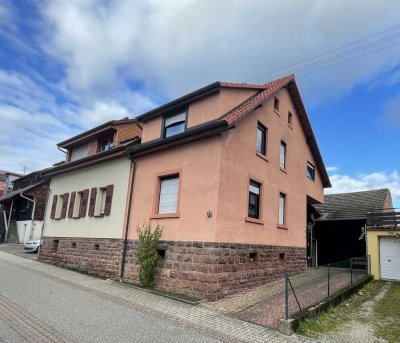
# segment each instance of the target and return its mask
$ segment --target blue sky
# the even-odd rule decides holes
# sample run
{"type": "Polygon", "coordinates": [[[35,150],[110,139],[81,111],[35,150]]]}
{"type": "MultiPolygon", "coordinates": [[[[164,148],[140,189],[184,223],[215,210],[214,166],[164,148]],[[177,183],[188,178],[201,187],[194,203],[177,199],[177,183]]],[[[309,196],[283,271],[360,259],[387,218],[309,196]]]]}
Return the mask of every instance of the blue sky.
{"type": "Polygon", "coordinates": [[[260,83],[294,72],[334,187],[327,192],[344,192],[386,187],[391,189],[396,206],[400,206],[400,15],[400,3],[391,1],[337,1],[311,0],[306,8],[301,2],[285,1],[198,1],[124,0],[16,1],[2,0],[0,7],[0,169],[21,171],[24,165],[31,171],[48,166],[64,158],[55,146],[57,142],[110,119],[135,116],[164,102],[217,80],[260,83]]]}

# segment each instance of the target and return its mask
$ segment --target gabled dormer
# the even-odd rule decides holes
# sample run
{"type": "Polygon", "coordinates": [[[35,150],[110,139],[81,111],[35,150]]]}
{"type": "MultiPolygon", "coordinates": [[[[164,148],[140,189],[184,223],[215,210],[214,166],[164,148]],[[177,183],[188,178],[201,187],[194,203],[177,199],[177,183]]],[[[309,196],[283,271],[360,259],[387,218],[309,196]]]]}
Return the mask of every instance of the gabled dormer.
{"type": "Polygon", "coordinates": [[[123,118],[125,119],[110,121],[59,143],[58,147],[67,151],[66,158],[66,163],[75,161],[107,151],[120,146],[128,142],[133,139],[141,136],[141,128],[138,124],[135,119],[123,118]]]}

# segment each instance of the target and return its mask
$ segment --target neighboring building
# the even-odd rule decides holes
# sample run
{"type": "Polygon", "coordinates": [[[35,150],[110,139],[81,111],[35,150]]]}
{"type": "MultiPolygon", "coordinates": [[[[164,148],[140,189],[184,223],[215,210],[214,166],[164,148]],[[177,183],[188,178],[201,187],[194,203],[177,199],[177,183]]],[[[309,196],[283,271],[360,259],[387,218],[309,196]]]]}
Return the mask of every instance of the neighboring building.
{"type": "Polygon", "coordinates": [[[325,195],[324,203],[315,206],[321,216],[315,219],[315,224],[312,231],[312,246],[310,256],[313,256],[313,266],[337,262],[356,257],[366,256],[366,247],[365,240],[360,238],[366,226],[368,214],[372,210],[380,210],[392,207],[392,201],[390,191],[386,189],[373,190],[347,193],[325,195]]]}
{"type": "Polygon", "coordinates": [[[13,187],[13,181],[18,178],[22,176],[21,174],[0,170],[0,197],[4,195],[6,193],[11,191],[13,187]]]}
{"type": "MultiPolygon", "coordinates": [[[[129,281],[138,281],[139,264],[136,255],[137,244],[136,227],[149,220],[152,225],[160,224],[164,229],[159,251],[161,258],[156,280],[158,286],[213,300],[245,288],[281,278],[285,272],[296,273],[306,269],[307,223],[315,210],[311,205],[323,202],[323,187],[330,187],[330,182],[293,75],[262,85],[255,85],[217,82],[168,103],[136,118],[143,128],[141,143],[125,148],[133,167],[128,174],[130,160],[120,159],[128,173],[119,179],[126,184],[114,189],[114,197],[119,194],[121,207],[127,206],[126,211],[118,210],[119,218],[126,213],[123,223],[115,219],[102,228],[74,224],[69,226],[65,215],[70,211],[69,195],[85,186],[73,187],[75,180],[85,178],[83,169],[75,178],[56,174],[69,164],[50,170],[47,175],[52,176],[52,196],[59,196],[53,203],[53,209],[48,211],[42,259],[80,264],[108,276],[120,276],[129,281]],[[121,200],[128,194],[127,203],[121,200]],[[107,260],[109,255],[114,256],[112,261],[107,260]],[[128,186],[128,178],[134,183],[128,186]],[[63,206],[54,205],[63,202],[63,206]]],[[[86,188],[106,186],[112,174],[94,166],[90,171],[105,180],[102,184],[87,184],[86,188]]],[[[97,197],[91,197],[92,204],[98,204],[97,197]]],[[[81,215],[86,214],[86,207],[81,215]]]]}
{"type": "Polygon", "coordinates": [[[125,149],[140,142],[141,128],[134,119],[122,119],[108,122],[58,144],[59,148],[67,149],[66,163],[45,171],[46,177],[51,177],[51,183],[44,231],[43,246],[40,259],[51,262],[60,262],[84,266],[100,274],[110,276],[118,275],[122,237],[125,226],[127,213],[127,201],[133,169],[131,163],[125,153],[125,149]]]}
{"type": "Polygon", "coordinates": [[[13,181],[13,190],[4,195],[0,198],[0,202],[5,214],[0,220],[3,221],[5,230],[1,233],[2,241],[9,243],[22,243],[32,239],[39,239],[41,235],[47,198],[48,190],[50,182],[48,178],[44,178],[40,170],[21,177],[13,181]]]}
{"type": "Polygon", "coordinates": [[[367,225],[367,254],[369,254],[370,266],[370,272],[374,277],[376,279],[380,279],[400,281],[400,209],[388,208],[382,209],[377,209],[369,213],[367,225]]]}

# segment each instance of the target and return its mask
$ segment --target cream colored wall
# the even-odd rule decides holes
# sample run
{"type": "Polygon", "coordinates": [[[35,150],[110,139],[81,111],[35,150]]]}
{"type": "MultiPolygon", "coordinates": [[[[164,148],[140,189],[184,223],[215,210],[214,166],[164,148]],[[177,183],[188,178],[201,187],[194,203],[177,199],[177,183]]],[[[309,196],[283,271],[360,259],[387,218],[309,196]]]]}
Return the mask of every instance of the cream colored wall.
{"type": "Polygon", "coordinates": [[[57,237],[78,237],[101,238],[117,238],[121,239],[123,235],[126,207],[127,192],[129,187],[130,162],[126,156],[118,159],[86,168],[73,172],[53,177],[51,181],[49,199],[53,200],[53,195],[82,191],[94,187],[103,187],[113,184],[114,188],[110,215],[97,218],[87,216],[79,219],[67,218],[56,220],[50,218],[51,206],[51,200],[48,203],[46,214],[46,222],[44,232],[44,236],[57,237]]]}
{"type": "MultiPolygon", "coordinates": [[[[257,92],[255,90],[247,89],[237,89],[223,88],[220,92],[190,104],[188,110],[188,118],[187,127],[192,127],[220,117],[228,111],[238,105],[257,92]]],[[[162,116],[158,117],[142,123],[143,130],[142,133],[142,142],[146,142],[151,140],[160,138],[162,126],[162,116]]]]}
{"type": "Polygon", "coordinates": [[[370,272],[372,276],[373,274],[374,279],[380,279],[380,237],[390,236],[394,238],[396,233],[399,234],[399,231],[379,231],[367,230],[367,255],[370,255],[370,272]]]}
{"type": "Polygon", "coordinates": [[[221,137],[217,136],[149,155],[137,158],[137,166],[135,178],[134,192],[129,231],[129,238],[136,239],[136,226],[148,221],[153,212],[153,207],[156,201],[155,196],[158,186],[156,174],[170,170],[181,169],[180,198],[179,218],[150,219],[153,225],[161,224],[164,228],[163,239],[168,240],[188,240],[215,241],[219,176],[221,153],[221,137]],[[207,211],[213,211],[212,218],[207,217],[207,211]]]}
{"type": "Polygon", "coordinates": [[[273,99],[266,101],[262,107],[254,111],[236,125],[235,129],[224,135],[221,168],[221,179],[219,197],[217,241],[238,242],[295,246],[306,247],[306,219],[307,195],[321,202],[323,201],[323,186],[320,176],[317,170],[315,182],[308,179],[306,175],[306,164],[308,160],[315,166],[315,161],[307,144],[306,139],[299,120],[287,90],[283,89],[277,95],[280,101],[280,108],[279,115],[273,111],[273,99]],[[263,181],[262,199],[262,209],[263,225],[244,221],[247,214],[248,183],[250,176],[263,181]],[[268,128],[267,151],[268,162],[256,155],[256,130],[258,120],[268,128]],[[280,191],[287,194],[286,208],[287,218],[287,229],[277,228],[278,220],[278,203],[280,191]],[[287,142],[287,173],[281,171],[279,165],[280,140],[287,142]],[[288,126],[287,121],[288,110],[293,114],[293,130],[288,126]]]}

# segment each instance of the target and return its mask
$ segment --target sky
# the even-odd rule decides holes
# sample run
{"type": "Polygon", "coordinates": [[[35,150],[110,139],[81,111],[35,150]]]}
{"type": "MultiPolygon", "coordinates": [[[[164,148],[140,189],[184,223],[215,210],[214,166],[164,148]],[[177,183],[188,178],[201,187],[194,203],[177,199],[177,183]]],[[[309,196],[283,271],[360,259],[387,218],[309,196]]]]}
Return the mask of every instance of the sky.
{"type": "Polygon", "coordinates": [[[387,187],[391,190],[395,205],[400,207],[400,2],[392,0],[360,0],[350,1],[311,0],[307,1],[183,0],[113,0],[52,0],[22,1],[1,0],[0,5],[0,169],[29,172],[46,167],[63,159],[63,153],[57,149],[56,143],[108,120],[135,116],[177,97],[218,80],[261,84],[294,72],[333,186],[327,193],[347,192],[387,187]]]}

